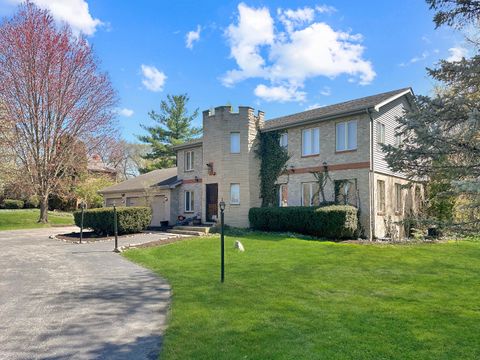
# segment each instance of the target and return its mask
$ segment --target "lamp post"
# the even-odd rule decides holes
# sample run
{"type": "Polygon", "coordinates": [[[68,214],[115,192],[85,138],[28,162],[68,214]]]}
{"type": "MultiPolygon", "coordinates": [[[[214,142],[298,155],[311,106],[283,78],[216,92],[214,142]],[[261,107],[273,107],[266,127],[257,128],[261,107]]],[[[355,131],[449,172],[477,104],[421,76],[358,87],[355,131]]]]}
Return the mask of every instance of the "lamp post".
{"type": "Polygon", "coordinates": [[[83,237],[83,233],[84,215],[84,211],[86,206],[85,202],[82,201],[81,205],[80,203],[81,209],[81,219],[80,236],[80,244],[82,243],[83,237]]]}
{"type": "Polygon", "coordinates": [[[113,204],[113,209],[114,227],[115,245],[113,252],[119,252],[118,247],[118,231],[117,220],[117,216],[116,205],[114,201],[113,204]]]}
{"type": "Polygon", "coordinates": [[[221,219],[220,217],[221,223],[221,281],[223,284],[225,275],[224,264],[224,217],[225,203],[222,197],[222,199],[219,204],[221,213],[221,219]]]}

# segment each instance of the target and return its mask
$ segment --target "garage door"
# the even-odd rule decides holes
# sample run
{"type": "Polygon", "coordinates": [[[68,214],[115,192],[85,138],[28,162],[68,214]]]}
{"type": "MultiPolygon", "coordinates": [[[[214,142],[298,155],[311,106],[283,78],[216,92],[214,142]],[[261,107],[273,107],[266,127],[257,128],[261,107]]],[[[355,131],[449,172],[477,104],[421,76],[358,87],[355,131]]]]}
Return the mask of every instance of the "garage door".
{"type": "Polygon", "coordinates": [[[165,196],[155,196],[152,201],[151,203],[152,211],[152,219],[151,226],[160,226],[162,221],[166,221],[168,220],[167,216],[165,196]]]}
{"type": "Polygon", "coordinates": [[[127,199],[127,203],[126,201],[127,206],[146,206],[146,201],[144,197],[130,197],[128,198],[127,199]]]}
{"type": "Polygon", "coordinates": [[[122,202],[122,198],[107,198],[106,201],[106,206],[109,207],[113,206],[113,204],[114,202],[116,206],[119,206],[121,203],[122,202]]]}

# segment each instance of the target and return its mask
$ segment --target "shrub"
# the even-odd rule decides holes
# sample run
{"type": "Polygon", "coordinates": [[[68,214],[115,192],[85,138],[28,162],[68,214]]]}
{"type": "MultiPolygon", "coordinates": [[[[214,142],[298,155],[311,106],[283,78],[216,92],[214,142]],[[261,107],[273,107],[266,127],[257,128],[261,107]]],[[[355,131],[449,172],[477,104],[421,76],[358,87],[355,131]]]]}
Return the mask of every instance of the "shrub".
{"type": "MultiPolygon", "coordinates": [[[[152,218],[152,210],[148,207],[119,207],[117,210],[118,232],[120,234],[126,234],[139,232],[149,226],[152,218]]],[[[89,228],[99,235],[111,235],[114,233],[114,229],[113,218],[114,220],[113,208],[100,208],[96,209],[89,209],[84,211],[84,228],[89,228]]],[[[75,211],[74,216],[75,224],[80,227],[81,223],[81,211],[75,211]]]]}
{"type": "Polygon", "coordinates": [[[5,209],[21,209],[24,207],[24,203],[22,200],[6,199],[5,199],[3,203],[5,209]]]}
{"type": "Polygon", "coordinates": [[[358,225],[357,208],[347,205],[331,205],[323,207],[273,207],[251,208],[249,212],[249,219],[251,227],[258,230],[282,232],[294,232],[332,239],[339,239],[352,238],[356,236],[358,229],[358,225]]]}
{"type": "Polygon", "coordinates": [[[25,208],[38,208],[40,204],[40,198],[36,195],[31,195],[25,202],[25,208]]]}

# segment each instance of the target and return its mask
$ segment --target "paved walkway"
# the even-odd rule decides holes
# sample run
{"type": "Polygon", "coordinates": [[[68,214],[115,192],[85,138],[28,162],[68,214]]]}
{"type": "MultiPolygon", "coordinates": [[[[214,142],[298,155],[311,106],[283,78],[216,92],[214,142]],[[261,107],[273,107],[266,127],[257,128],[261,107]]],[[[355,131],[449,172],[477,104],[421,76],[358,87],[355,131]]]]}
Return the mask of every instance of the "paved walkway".
{"type": "MultiPolygon", "coordinates": [[[[168,284],[149,271],[131,263],[112,251],[113,241],[84,244],[72,244],[49,238],[53,233],[63,233],[75,230],[74,228],[50,228],[43,229],[0,232],[0,359],[157,359],[165,324],[170,292],[168,284]]],[[[172,235],[158,233],[121,239],[119,245],[146,242],[172,235]]]]}

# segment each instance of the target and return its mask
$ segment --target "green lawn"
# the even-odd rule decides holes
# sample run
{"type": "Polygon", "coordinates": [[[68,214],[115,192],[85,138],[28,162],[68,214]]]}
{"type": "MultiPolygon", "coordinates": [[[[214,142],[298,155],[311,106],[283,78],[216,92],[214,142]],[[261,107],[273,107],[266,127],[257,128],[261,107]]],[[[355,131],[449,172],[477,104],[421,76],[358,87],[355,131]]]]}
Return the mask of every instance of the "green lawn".
{"type": "Polygon", "coordinates": [[[226,238],[226,283],[219,284],[219,241],[217,237],[189,240],[160,247],[126,251],[124,256],[151,269],[168,280],[173,287],[173,302],[161,358],[169,359],[480,359],[480,240],[434,244],[406,245],[359,245],[309,241],[271,235],[254,234],[240,238],[246,249],[245,254],[233,251],[234,236],[226,238]]]}
{"type": "Polygon", "coordinates": [[[0,231],[3,230],[26,229],[46,227],[54,225],[73,225],[73,217],[70,213],[54,212],[49,212],[49,224],[41,224],[37,222],[39,217],[39,209],[22,209],[20,210],[0,210],[0,231]]]}

